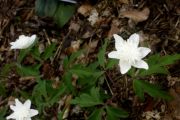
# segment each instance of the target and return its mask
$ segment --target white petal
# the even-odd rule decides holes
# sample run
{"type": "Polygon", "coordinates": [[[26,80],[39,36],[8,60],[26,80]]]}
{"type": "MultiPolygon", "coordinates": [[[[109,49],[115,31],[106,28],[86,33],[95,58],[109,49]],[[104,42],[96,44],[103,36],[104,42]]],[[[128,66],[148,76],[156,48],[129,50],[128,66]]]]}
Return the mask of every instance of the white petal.
{"type": "Polygon", "coordinates": [[[31,101],[30,100],[26,100],[24,104],[26,107],[26,108],[30,109],[31,103],[31,101]]]}
{"type": "Polygon", "coordinates": [[[35,34],[30,37],[32,39],[30,40],[35,40],[36,39],[36,35],[35,34]]]}
{"type": "Polygon", "coordinates": [[[15,99],[15,103],[16,107],[23,106],[23,104],[17,99],[15,99]]]}
{"type": "Polygon", "coordinates": [[[131,65],[128,61],[120,60],[119,64],[120,66],[120,70],[121,74],[124,74],[128,72],[128,71],[131,67],[131,65]]]}
{"type": "Polygon", "coordinates": [[[113,51],[109,53],[108,56],[110,58],[119,59],[119,52],[115,51],[113,51]]]}
{"type": "Polygon", "coordinates": [[[139,35],[135,33],[131,35],[127,41],[133,44],[137,47],[139,44],[139,35]]]}
{"type": "Polygon", "coordinates": [[[151,49],[144,47],[139,47],[138,49],[140,53],[141,58],[143,58],[151,52],[151,49]]]}
{"type": "Polygon", "coordinates": [[[17,107],[13,105],[10,105],[10,109],[14,111],[18,110],[17,109],[17,107]]]}
{"type": "Polygon", "coordinates": [[[116,50],[119,50],[120,49],[123,44],[124,46],[124,42],[125,42],[122,37],[116,34],[113,35],[115,39],[115,46],[116,50]]]}
{"type": "Polygon", "coordinates": [[[147,63],[145,61],[142,60],[138,61],[137,61],[133,64],[131,65],[137,68],[143,68],[147,70],[149,68],[147,63]]]}
{"type": "Polygon", "coordinates": [[[9,119],[16,119],[16,117],[14,113],[13,113],[5,118],[8,120],[9,119]]]}
{"type": "Polygon", "coordinates": [[[30,114],[29,112],[30,116],[31,117],[32,117],[38,114],[38,111],[34,109],[30,109],[30,114]]]}
{"type": "Polygon", "coordinates": [[[36,38],[36,35],[33,35],[30,37],[22,35],[20,35],[18,39],[17,38],[15,42],[11,42],[10,45],[11,45],[11,49],[25,49],[31,46],[34,42],[36,38]]]}

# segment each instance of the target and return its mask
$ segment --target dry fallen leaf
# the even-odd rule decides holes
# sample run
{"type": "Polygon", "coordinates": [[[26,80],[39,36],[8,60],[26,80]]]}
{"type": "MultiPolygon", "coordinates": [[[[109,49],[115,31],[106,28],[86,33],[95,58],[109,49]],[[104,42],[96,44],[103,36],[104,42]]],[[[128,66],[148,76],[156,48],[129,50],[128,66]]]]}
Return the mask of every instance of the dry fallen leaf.
{"type": "Polygon", "coordinates": [[[85,17],[87,17],[92,9],[93,7],[92,6],[88,4],[83,4],[85,5],[81,5],[78,9],[77,12],[84,16],[85,17]]]}
{"type": "Polygon", "coordinates": [[[80,28],[80,24],[73,22],[72,21],[69,27],[69,30],[72,30],[76,32],[77,33],[78,32],[80,28]]]}
{"type": "Polygon", "coordinates": [[[125,17],[130,19],[137,23],[140,22],[147,20],[149,16],[150,12],[149,8],[145,7],[147,8],[144,8],[144,9],[140,11],[135,9],[133,10],[128,11],[124,11],[120,13],[122,17],[125,17]]]}
{"type": "Polygon", "coordinates": [[[172,110],[172,114],[173,118],[175,118],[179,120],[180,120],[180,103],[179,105],[180,101],[180,92],[177,90],[180,89],[178,86],[176,90],[174,89],[170,89],[170,95],[173,96],[174,99],[168,103],[168,105],[171,109],[172,110]]]}
{"type": "Polygon", "coordinates": [[[120,33],[120,31],[119,27],[118,27],[120,23],[119,24],[119,20],[116,20],[116,19],[112,21],[111,28],[108,33],[108,37],[109,39],[114,35],[112,34],[117,34],[119,31],[120,33]]]}
{"type": "Polygon", "coordinates": [[[125,4],[129,4],[129,0],[119,0],[119,3],[125,4]]]}

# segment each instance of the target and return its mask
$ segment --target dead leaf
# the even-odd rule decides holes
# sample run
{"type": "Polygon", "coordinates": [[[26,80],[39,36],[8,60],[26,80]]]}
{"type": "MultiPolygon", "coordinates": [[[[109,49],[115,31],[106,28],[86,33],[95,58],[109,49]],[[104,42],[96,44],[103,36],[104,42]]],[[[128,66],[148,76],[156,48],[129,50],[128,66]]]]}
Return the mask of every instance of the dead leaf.
{"type": "Polygon", "coordinates": [[[95,50],[97,46],[98,42],[98,40],[94,40],[96,41],[91,41],[87,44],[86,44],[82,47],[85,48],[88,53],[93,53],[95,50]]]}
{"type": "Polygon", "coordinates": [[[122,16],[130,19],[137,23],[140,22],[147,20],[149,16],[150,12],[149,8],[145,7],[147,8],[144,8],[144,9],[140,11],[135,9],[133,10],[128,11],[124,11],[120,13],[121,15],[122,16]]]}
{"type": "MultiPolygon", "coordinates": [[[[170,89],[170,95],[173,96],[174,99],[168,103],[168,105],[171,109],[172,111],[171,115],[172,113],[173,118],[180,119],[180,103],[179,105],[180,101],[180,93],[174,89],[170,89]]],[[[180,89],[179,86],[178,89],[180,89]]]]}
{"type": "Polygon", "coordinates": [[[119,0],[119,3],[125,4],[129,4],[129,0],[119,0]]]}
{"type": "Polygon", "coordinates": [[[69,30],[72,30],[76,32],[77,33],[78,32],[80,28],[80,24],[73,22],[72,21],[69,27],[69,30]]]}
{"type": "Polygon", "coordinates": [[[78,9],[77,12],[84,16],[85,17],[87,17],[91,11],[93,7],[92,6],[88,4],[83,4],[85,5],[81,5],[78,9]]]}
{"type": "Polygon", "coordinates": [[[71,46],[66,49],[66,53],[69,54],[76,52],[79,50],[81,42],[80,40],[76,40],[78,41],[73,41],[71,42],[71,46]]]}
{"type": "Polygon", "coordinates": [[[112,22],[110,31],[108,32],[108,36],[109,40],[113,35],[114,34],[118,34],[116,33],[120,32],[120,30],[118,26],[119,26],[119,24],[118,20],[113,20],[112,22]]]}

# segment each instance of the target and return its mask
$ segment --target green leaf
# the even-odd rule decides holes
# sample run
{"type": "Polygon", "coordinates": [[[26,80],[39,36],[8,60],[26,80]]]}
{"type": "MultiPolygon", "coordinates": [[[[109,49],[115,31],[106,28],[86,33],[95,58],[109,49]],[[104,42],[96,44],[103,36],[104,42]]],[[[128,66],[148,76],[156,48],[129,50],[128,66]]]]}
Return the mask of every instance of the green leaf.
{"type": "Polygon", "coordinates": [[[76,8],[74,5],[69,5],[59,4],[59,5],[56,12],[54,16],[54,18],[57,24],[61,27],[63,27],[69,20],[73,15],[75,11],[75,7],[76,8]]]}
{"type": "Polygon", "coordinates": [[[102,71],[90,69],[90,68],[79,64],[78,65],[74,65],[69,71],[70,72],[73,74],[77,74],[78,76],[83,78],[86,77],[95,77],[96,79],[101,76],[103,72],[102,71]]]}
{"type": "Polygon", "coordinates": [[[82,107],[91,107],[96,105],[100,105],[103,104],[103,103],[100,97],[99,90],[100,89],[96,88],[93,87],[90,92],[89,94],[85,93],[81,94],[79,97],[77,97],[70,102],[73,104],[77,104],[81,106],[82,107]]]}
{"type": "Polygon", "coordinates": [[[0,83],[0,94],[1,96],[5,96],[6,94],[6,89],[4,84],[0,83]]]}
{"type": "Polygon", "coordinates": [[[17,71],[20,75],[25,76],[36,76],[36,77],[40,76],[39,67],[40,69],[41,64],[36,65],[32,66],[23,66],[19,64],[17,64],[17,71]]]}
{"type": "Polygon", "coordinates": [[[75,93],[75,90],[73,85],[72,84],[72,74],[69,72],[68,72],[64,74],[63,79],[66,86],[68,90],[72,92],[73,93],[75,93]]]}
{"type": "Polygon", "coordinates": [[[101,120],[102,118],[103,109],[95,109],[92,114],[88,117],[88,120],[101,120]]]}
{"type": "Polygon", "coordinates": [[[68,64],[70,64],[74,62],[80,55],[83,55],[81,54],[85,51],[84,50],[80,50],[78,51],[74,53],[73,52],[69,59],[68,64]]]}
{"type": "Polygon", "coordinates": [[[106,69],[111,69],[120,62],[118,61],[120,60],[114,59],[108,59],[107,66],[106,64],[106,69]]]}
{"type": "Polygon", "coordinates": [[[53,53],[56,49],[56,45],[57,44],[53,43],[51,44],[47,47],[42,55],[42,57],[45,61],[46,60],[52,56],[53,56],[54,53],[53,53]]]}
{"type": "Polygon", "coordinates": [[[151,96],[155,98],[160,98],[168,100],[171,100],[172,98],[168,93],[162,90],[161,89],[159,86],[151,84],[142,80],[134,80],[133,83],[133,87],[135,91],[135,92],[140,98],[140,99],[144,100],[144,93],[147,93],[151,96]]]}
{"type": "Polygon", "coordinates": [[[52,87],[52,83],[48,83],[46,87],[47,88],[48,100],[47,99],[48,103],[48,104],[53,105],[54,103],[58,103],[59,100],[61,95],[66,92],[66,86],[62,84],[59,88],[55,89],[52,87]]]}
{"type": "Polygon", "coordinates": [[[6,64],[1,68],[0,75],[5,76],[7,76],[13,67],[15,67],[15,63],[8,63],[6,64]]]}
{"type": "Polygon", "coordinates": [[[103,67],[105,67],[105,54],[107,46],[108,40],[109,39],[105,39],[105,43],[104,44],[100,50],[97,56],[98,56],[98,60],[99,64],[103,67]]]}
{"type": "Polygon", "coordinates": [[[33,50],[32,48],[30,52],[33,58],[41,62],[42,61],[40,55],[41,55],[39,51],[38,47],[33,47],[33,50]]]}
{"type": "MultiPolygon", "coordinates": [[[[46,16],[51,17],[53,17],[57,9],[58,5],[58,1],[56,0],[46,0],[46,3],[44,10],[46,16]]],[[[45,0],[44,0],[44,1],[45,1],[45,0]]]]}
{"type": "Polygon", "coordinates": [[[146,70],[141,69],[139,73],[139,76],[145,76],[155,74],[167,74],[168,72],[168,68],[167,70],[166,65],[169,65],[174,63],[178,60],[180,59],[180,54],[169,55],[161,56],[158,54],[154,54],[156,55],[153,55],[149,57],[147,63],[148,61],[149,68],[150,69],[146,70]]]}
{"type": "Polygon", "coordinates": [[[44,80],[39,80],[38,83],[34,88],[32,94],[32,98],[37,107],[40,113],[41,112],[42,112],[45,106],[46,106],[47,94],[46,85],[46,81],[44,80]]]}
{"type": "Polygon", "coordinates": [[[30,49],[31,48],[26,48],[28,49],[24,49],[20,50],[19,54],[17,58],[17,62],[20,64],[27,55],[28,53],[29,55],[30,49]]]}
{"type": "Polygon", "coordinates": [[[44,8],[45,10],[46,0],[36,0],[35,5],[35,9],[37,14],[41,16],[44,16],[45,15],[44,8]]]}
{"type": "Polygon", "coordinates": [[[8,107],[1,107],[0,110],[0,120],[6,120],[5,117],[6,114],[8,109],[6,108],[8,107]]]}
{"type": "Polygon", "coordinates": [[[128,117],[128,113],[122,109],[109,106],[106,106],[107,116],[107,120],[119,120],[121,118],[127,118],[128,117]]]}

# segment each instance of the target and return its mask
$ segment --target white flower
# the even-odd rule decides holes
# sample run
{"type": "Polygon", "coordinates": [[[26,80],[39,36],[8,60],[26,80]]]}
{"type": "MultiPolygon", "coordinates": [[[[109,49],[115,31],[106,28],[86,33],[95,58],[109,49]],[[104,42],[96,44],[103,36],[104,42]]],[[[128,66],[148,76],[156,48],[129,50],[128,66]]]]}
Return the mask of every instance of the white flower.
{"type": "Polygon", "coordinates": [[[10,115],[5,118],[8,120],[8,119],[23,120],[31,120],[31,116],[32,117],[38,114],[38,111],[34,109],[30,109],[31,103],[31,101],[30,100],[26,100],[24,104],[23,104],[17,99],[15,99],[15,107],[14,105],[10,105],[10,107],[14,112],[10,115]]]}
{"type": "Polygon", "coordinates": [[[115,39],[115,47],[116,51],[113,51],[108,54],[109,59],[110,58],[119,59],[120,72],[123,74],[124,74],[130,70],[131,66],[138,68],[141,68],[148,69],[148,64],[144,61],[141,59],[144,58],[151,50],[149,48],[143,47],[138,47],[139,41],[139,35],[135,33],[131,35],[127,41],[124,41],[122,37],[116,34],[113,35],[115,39]]]}
{"type": "Polygon", "coordinates": [[[36,38],[36,35],[33,35],[30,37],[24,35],[20,35],[18,39],[17,38],[15,42],[11,42],[10,45],[11,45],[11,49],[25,49],[31,46],[34,42],[36,38]]]}

